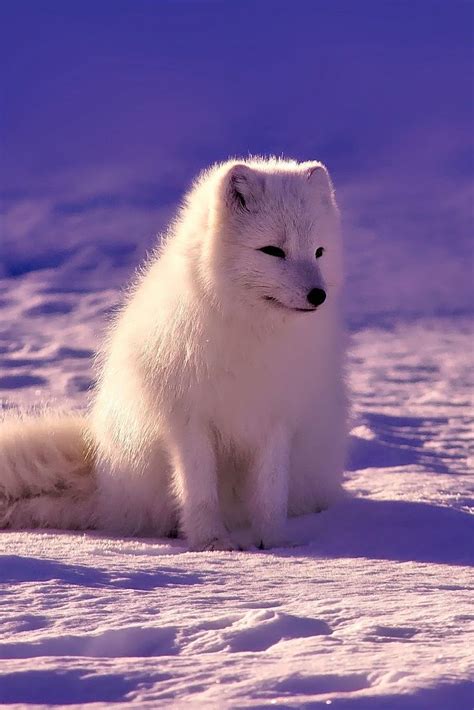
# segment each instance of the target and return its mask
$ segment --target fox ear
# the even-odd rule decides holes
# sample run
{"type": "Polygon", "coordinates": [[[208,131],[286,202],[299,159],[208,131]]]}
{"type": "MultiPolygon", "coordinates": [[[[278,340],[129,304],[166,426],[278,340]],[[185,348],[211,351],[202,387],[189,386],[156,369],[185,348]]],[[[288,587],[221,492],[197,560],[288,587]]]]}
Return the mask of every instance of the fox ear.
{"type": "Polygon", "coordinates": [[[318,194],[319,198],[323,204],[329,205],[333,198],[334,189],[328,172],[325,166],[320,163],[314,163],[309,165],[306,171],[306,179],[313,190],[318,194]]]}
{"type": "Polygon", "coordinates": [[[234,210],[247,212],[254,212],[258,210],[260,202],[263,196],[265,184],[263,175],[244,164],[238,164],[231,167],[226,176],[225,183],[226,181],[225,198],[227,203],[234,210]]]}
{"type": "Polygon", "coordinates": [[[314,163],[309,165],[306,172],[308,182],[316,188],[324,189],[324,188],[328,191],[332,191],[332,186],[327,169],[320,163],[314,163]]]}

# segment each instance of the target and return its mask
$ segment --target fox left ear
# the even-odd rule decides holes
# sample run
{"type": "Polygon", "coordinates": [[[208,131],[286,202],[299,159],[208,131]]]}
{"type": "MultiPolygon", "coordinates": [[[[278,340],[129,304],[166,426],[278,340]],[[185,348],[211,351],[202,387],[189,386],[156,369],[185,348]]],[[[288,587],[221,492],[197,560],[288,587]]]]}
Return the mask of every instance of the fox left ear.
{"type": "Polygon", "coordinates": [[[236,211],[253,212],[257,211],[264,192],[264,176],[245,164],[238,164],[231,167],[226,176],[225,197],[227,204],[236,211]]]}

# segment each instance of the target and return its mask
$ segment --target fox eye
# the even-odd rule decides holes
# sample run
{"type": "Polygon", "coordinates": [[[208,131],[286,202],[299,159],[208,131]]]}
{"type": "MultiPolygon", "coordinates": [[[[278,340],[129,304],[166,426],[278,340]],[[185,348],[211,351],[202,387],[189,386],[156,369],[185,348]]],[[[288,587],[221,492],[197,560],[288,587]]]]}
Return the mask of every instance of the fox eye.
{"type": "Polygon", "coordinates": [[[269,245],[258,249],[260,251],[266,254],[283,259],[285,259],[286,255],[284,251],[280,248],[276,246],[269,245]]]}
{"type": "Polygon", "coordinates": [[[322,257],[325,251],[326,250],[322,247],[318,247],[315,253],[315,256],[318,260],[318,258],[322,257]]]}

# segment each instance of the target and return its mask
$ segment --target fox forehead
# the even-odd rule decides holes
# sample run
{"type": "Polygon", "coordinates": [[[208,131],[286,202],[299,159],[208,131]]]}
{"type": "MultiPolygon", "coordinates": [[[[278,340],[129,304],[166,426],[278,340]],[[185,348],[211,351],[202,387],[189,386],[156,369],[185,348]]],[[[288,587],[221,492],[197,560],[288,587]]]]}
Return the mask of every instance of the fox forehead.
{"type": "Polygon", "coordinates": [[[270,229],[274,237],[274,244],[298,247],[302,247],[315,241],[322,241],[332,225],[335,216],[331,205],[314,193],[304,182],[305,178],[299,173],[293,174],[283,173],[266,173],[265,178],[265,189],[260,208],[254,215],[255,221],[260,227],[258,231],[264,234],[270,229]]]}

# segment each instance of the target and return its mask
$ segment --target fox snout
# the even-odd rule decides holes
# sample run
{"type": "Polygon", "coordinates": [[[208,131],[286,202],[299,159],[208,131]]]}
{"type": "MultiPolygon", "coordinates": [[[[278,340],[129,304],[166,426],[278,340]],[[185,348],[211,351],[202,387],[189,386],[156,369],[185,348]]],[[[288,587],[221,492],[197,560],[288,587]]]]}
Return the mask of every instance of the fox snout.
{"type": "Polygon", "coordinates": [[[319,288],[313,288],[308,292],[307,297],[308,302],[312,305],[316,307],[320,305],[325,301],[326,297],[326,293],[323,289],[319,288]]]}

